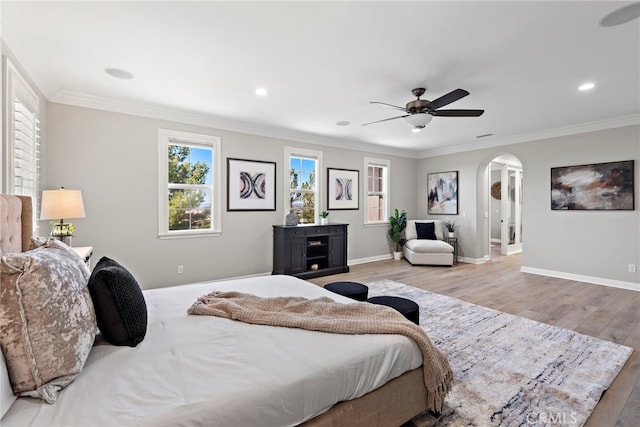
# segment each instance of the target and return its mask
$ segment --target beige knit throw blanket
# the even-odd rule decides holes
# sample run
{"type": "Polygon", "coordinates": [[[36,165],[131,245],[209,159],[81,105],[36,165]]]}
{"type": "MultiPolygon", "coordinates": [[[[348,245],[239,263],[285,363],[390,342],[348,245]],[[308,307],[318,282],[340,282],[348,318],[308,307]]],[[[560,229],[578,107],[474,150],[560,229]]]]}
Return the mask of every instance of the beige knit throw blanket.
{"type": "Polygon", "coordinates": [[[311,300],[301,297],[283,297],[265,298],[234,291],[214,292],[201,297],[188,310],[188,314],[216,316],[253,324],[297,328],[331,333],[348,334],[399,334],[409,337],[416,342],[423,354],[424,381],[427,393],[427,406],[431,411],[441,412],[443,403],[452,383],[453,375],[446,357],[433,345],[423,329],[404,318],[402,314],[389,307],[363,302],[348,304],[338,303],[327,297],[323,297],[311,300]]]}

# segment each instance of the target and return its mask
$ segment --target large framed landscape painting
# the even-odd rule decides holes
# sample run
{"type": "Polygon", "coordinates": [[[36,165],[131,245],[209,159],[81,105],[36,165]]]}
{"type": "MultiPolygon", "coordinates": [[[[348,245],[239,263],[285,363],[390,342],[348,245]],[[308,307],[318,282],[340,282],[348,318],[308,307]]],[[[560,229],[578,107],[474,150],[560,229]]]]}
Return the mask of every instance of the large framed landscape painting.
{"type": "Polygon", "coordinates": [[[551,210],[634,210],[634,160],[551,168],[551,210]]]}
{"type": "Polygon", "coordinates": [[[333,168],[327,168],[327,210],[359,210],[359,170],[352,170],[333,168]]]}
{"type": "Polygon", "coordinates": [[[447,172],[429,173],[427,177],[428,192],[427,197],[428,204],[427,209],[428,214],[433,214],[458,215],[458,171],[449,171],[447,172]]]}
{"type": "Polygon", "coordinates": [[[227,161],[227,211],[272,211],[276,210],[275,190],[276,186],[275,180],[276,174],[276,163],[274,162],[228,158],[227,161]]]}

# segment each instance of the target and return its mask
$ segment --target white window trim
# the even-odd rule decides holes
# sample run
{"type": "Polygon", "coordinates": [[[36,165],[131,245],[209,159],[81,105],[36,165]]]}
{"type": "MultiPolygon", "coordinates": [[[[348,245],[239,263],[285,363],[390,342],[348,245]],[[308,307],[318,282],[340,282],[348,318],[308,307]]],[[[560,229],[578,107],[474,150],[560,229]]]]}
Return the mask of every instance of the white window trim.
{"type": "MultiPolygon", "coordinates": [[[[0,159],[4,172],[0,178],[0,189],[7,194],[15,194],[15,163],[14,158],[15,124],[13,115],[14,109],[14,98],[18,98],[25,107],[35,114],[36,126],[38,126],[40,101],[38,96],[30,84],[22,75],[9,58],[3,55],[4,74],[5,78],[3,83],[4,101],[2,122],[5,134],[3,148],[0,152],[0,159]]],[[[39,211],[40,189],[39,166],[40,156],[38,147],[40,143],[37,135],[34,142],[36,153],[36,158],[33,194],[31,194],[33,214],[33,235],[38,237],[39,229],[39,211]]]]}
{"type": "Polygon", "coordinates": [[[290,209],[289,198],[290,190],[290,157],[295,156],[312,158],[316,159],[316,189],[314,201],[315,210],[314,223],[319,223],[319,213],[325,210],[321,205],[321,201],[323,192],[322,178],[322,151],[313,150],[293,147],[284,147],[284,163],[285,165],[283,174],[284,192],[283,202],[284,206],[284,212],[283,221],[285,221],[290,209]]]}
{"type": "Polygon", "coordinates": [[[364,195],[365,199],[364,220],[364,226],[372,226],[387,225],[389,216],[390,198],[389,192],[390,184],[390,160],[386,159],[383,159],[364,157],[365,187],[364,195]],[[384,199],[384,212],[382,221],[369,221],[368,216],[369,207],[368,203],[369,186],[368,171],[369,165],[386,167],[386,178],[384,182],[385,187],[383,192],[385,196],[384,199]]]}
{"type": "Polygon", "coordinates": [[[158,236],[162,239],[219,236],[221,231],[221,184],[222,178],[221,163],[221,138],[216,136],[200,134],[164,129],[158,129],[158,236]],[[172,231],[168,230],[168,145],[177,142],[185,145],[198,146],[213,149],[213,172],[211,189],[212,193],[212,230],[186,230],[172,231]]]}

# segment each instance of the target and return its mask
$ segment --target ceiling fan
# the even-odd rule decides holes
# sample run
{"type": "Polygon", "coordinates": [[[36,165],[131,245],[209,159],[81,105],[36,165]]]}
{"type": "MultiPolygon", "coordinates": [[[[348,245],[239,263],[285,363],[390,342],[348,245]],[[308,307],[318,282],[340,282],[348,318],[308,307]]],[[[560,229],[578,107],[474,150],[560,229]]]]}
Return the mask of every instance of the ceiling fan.
{"type": "Polygon", "coordinates": [[[440,110],[438,109],[469,95],[469,92],[463,89],[456,89],[432,101],[419,99],[426,92],[425,88],[416,88],[411,91],[417,99],[409,102],[403,107],[381,102],[369,102],[372,104],[378,104],[396,109],[404,112],[405,114],[398,116],[363,124],[362,126],[403,118],[411,125],[414,132],[418,132],[426,126],[431,120],[433,116],[450,117],[477,117],[483,114],[485,110],[467,109],[454,109],[440,110]]]}

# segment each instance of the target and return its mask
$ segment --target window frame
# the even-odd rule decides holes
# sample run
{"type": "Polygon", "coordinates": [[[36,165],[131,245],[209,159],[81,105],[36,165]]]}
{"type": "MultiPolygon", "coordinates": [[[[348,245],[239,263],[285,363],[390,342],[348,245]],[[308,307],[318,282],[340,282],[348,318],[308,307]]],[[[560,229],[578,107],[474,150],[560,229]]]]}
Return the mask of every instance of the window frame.
{"type": "Polygon", "coordinates": [[[221,182],[222,176],[221,163],[221,138],[217,136],[165,129],[158,129],[158,237],[162,239],[218,236],[222,233],[221,224],[221,182]],[[181,145],[212,150],[212,183],[206,186],[211,193],[211,212],[212,218],[210,230],[169,230],[168,220],[169,216],[169,202],[168,191],[170,187],[168,180],[168,145],[181,145]]]}
{"type": "Polygon", "coordinates": [[[390,178],[390,160],[386,159],[364,157],[364,170],[366,175],[365,180],[365,198],[364,221],[364,226],[370,226],[387,225],[390,214],[390,202],[389,198],[390,178]],[[369,185],[369,166],[379,167],[383,167],[383,190],[375,193],[383,195],[384,207],[383,206],[382,220],[378,221],[369,221],[369,195],[372,192],[369,185]]]}
{"type": "Polygon", "coordinates": [[[3,193],[31,196],[33,215],[33,236],[39,235],[40,183],[40,131],[39,127],[40,109],[40,98],[31,85],[8,57],[2,56],[4,72],[4,79],[2,88],[4,93],[3,115],[2,119],[4,134],[4,141],[0,156],[4,172],[0,178],[0,187],[3,193]],[[15,184],[16,176],[16,132],[15,103],[14,99],[18,100],[24,109],[33,115],[33,144],[30,148],[33,162],[33,185],[30,192],[21,191],[17,192],[15,184]]]}
{"type": "Polygon", "coordinates": [[[286,216],[289,212],[291,208],[289,200],[291,190],[290,185],[290,173],[291,157],[297,157],[310,158],[315,160],[316,188],[314,195],[314,206],[315,210],[314,215],[314,223],[319,223],[319,215],[322,210],[321,203],[323,192],[322,181],[322,160],[323,152],[321,151],[307,149],[294,147],[284,147],[284,160],[286,167],[284,167],[283,177],[284,185],[283,199],[284,209],[284,219],[286,223],[286,216]]]}

